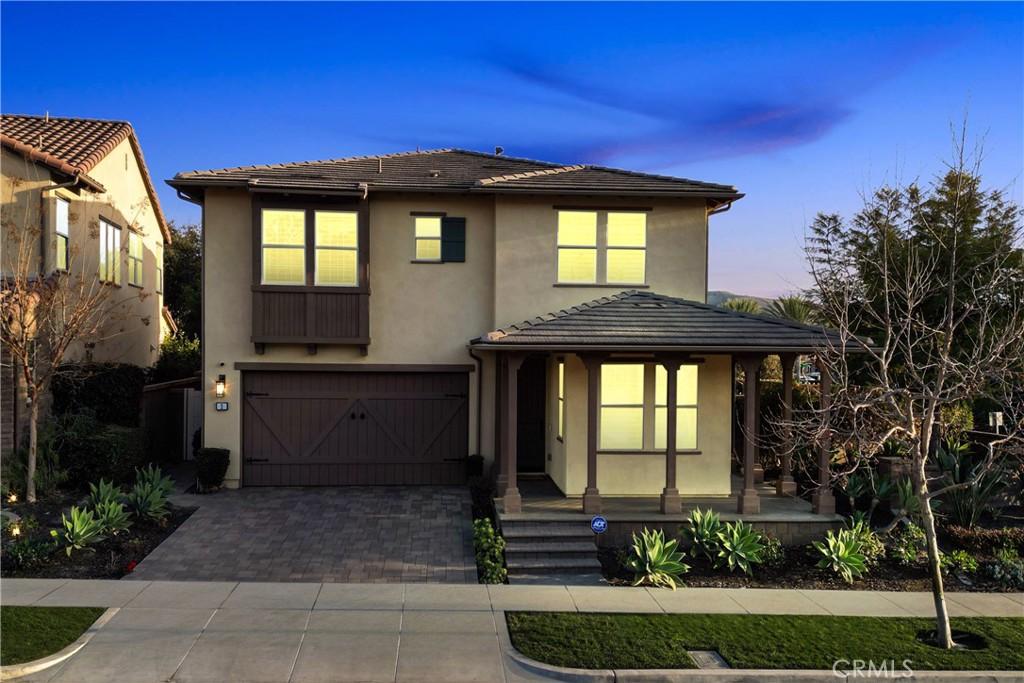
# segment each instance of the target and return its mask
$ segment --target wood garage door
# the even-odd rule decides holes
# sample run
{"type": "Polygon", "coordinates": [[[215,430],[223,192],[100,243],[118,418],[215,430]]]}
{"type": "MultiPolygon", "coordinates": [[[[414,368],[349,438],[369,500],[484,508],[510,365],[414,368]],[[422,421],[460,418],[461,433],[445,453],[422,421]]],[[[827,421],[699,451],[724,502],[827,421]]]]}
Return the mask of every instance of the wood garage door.
{"type": "Polygon", "coordinates": [[[334,372],[246,371],[243,376],[243,486],[320,485],[392,485],[463,484],[468,444],[468,374],[464,372],[334,372]]]}

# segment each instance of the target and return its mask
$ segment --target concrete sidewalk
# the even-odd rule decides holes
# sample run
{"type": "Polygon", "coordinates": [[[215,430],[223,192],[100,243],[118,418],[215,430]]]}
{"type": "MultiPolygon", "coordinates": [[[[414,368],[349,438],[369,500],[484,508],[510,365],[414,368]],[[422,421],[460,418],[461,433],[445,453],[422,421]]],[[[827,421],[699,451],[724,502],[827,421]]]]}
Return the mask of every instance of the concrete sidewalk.
{"type": "MultiPolygon", "coordinates": [[[[932,606],[930,593],[706,589],[654,590],[624,587],[400,584],[396,585],[172,582],[5,579],[0,582],[0,602],[5,605],[101,606],[119,609],[81,651],[59,666],[18,681],[118,681],[152,683],[163,681],[331,682],[354,681],[523,681],[547,679],[520,666],[507,655],[507,642],[501,636],[505,610],[524,610],[673,613],[690,612],[928,616],[932,606]]],[[[949,600],[955,615],[1024,616],[1024,594],[952,594],[949,600]]]]}

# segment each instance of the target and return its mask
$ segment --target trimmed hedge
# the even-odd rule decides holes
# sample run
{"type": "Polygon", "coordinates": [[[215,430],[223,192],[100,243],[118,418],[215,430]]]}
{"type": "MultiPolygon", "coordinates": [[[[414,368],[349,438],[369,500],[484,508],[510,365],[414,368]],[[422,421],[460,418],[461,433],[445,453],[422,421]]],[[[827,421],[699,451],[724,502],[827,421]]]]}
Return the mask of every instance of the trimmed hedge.
{"type": "Polygon", "coordinates": [[[943,527],[943,532],[955,546],[980,554],[991,555],[997,550],[1004,547],[1014,548],[1020,552],[1024,552],[1024,527],[1011,527],[991,529],[978,527],[969,528],[953,525],[943,527]]]}
{"type": "Polygon", "coordinates": [[[54,378],[51,388],[54,412],[58,415],[76,414],[87,410],[94,412],[97,420],[102,423],[136,428],[139,424],[142,394],[146,379],[146,371],[138,366],[115,363],[64,364],[54,378]]]}
{"type": "Polygon", "coordinates": [[[219,487],[223,482],[229,463],[229,450],[220,448],[201,448],[196,451],[195,459],[197,468],[196,472],[199,485],[202,491],[208,491],[219,487]]]}
{"type": "Polygon", "coordinates": [[[139,428],[101,424],[90,410],[74,415],[65,415],[58,418],[54,426],[57,433],[54,446],[59,453],[61,466],[68,474],[67,486],[85,489],[88,483],[104,478],[119,484],[128,484],[133,480],[136,468],[147,464],[142,432],[139,428]]]}

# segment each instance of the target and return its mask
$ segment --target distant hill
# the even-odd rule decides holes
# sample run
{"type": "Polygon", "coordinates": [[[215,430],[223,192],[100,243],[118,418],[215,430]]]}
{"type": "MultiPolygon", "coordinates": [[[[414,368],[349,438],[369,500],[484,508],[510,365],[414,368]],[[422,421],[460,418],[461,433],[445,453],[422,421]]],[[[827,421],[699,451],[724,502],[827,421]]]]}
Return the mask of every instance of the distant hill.
{"type": "Polygon", "coordinates": [[[772,301],[771,299],[749,295],[732,293],[728,291],[719,291],[709,290],[707,294],[707,303],[716,306],[720,306],[730,299],[739,298],[747,298],[752,299],[758,302],[763,306],[765,306],[772,301]]]}

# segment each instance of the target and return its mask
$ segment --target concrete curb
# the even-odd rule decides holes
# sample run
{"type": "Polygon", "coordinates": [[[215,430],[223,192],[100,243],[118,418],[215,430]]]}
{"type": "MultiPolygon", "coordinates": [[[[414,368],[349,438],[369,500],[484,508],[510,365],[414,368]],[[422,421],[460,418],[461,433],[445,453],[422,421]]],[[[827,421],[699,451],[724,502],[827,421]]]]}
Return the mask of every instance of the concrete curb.
{"type": "Polygon", "coordinates": [[[817,683],[858,682],[868,679],[888,680],[895,679],[908,683],[1020,683],[1024,678],[1024,671],[917,671],[904,677],[899,669],[895,674],[869,676],[866,671],[856,672],[821,670],[690,669],[652,669],[630,670],[584,669],[553,666],[529,658],[515,649],[511,642],[504,611],[494,611],[500,648],[508,663],[532,674],[567,683],[758,683],[764,681],[775,683],[817,683]]]}
{"type": "Polygon", "coordinates": [[[112,607],[106,610],[79,638],[61,650],[51,655],[29,662],[7,666],[0,666],[0,681],[11,680],[51,668],[62,663],[83,648],[103,626],[111,620],[118,612],[120,608],[112,607]]]}

